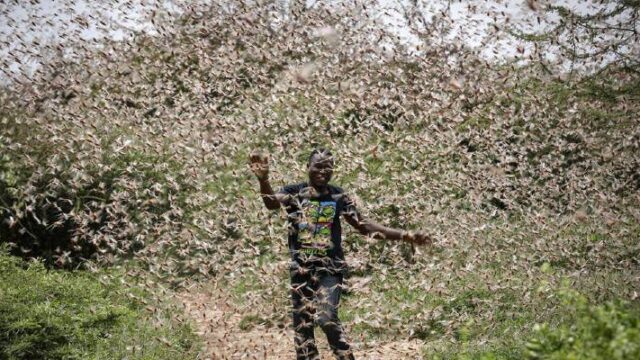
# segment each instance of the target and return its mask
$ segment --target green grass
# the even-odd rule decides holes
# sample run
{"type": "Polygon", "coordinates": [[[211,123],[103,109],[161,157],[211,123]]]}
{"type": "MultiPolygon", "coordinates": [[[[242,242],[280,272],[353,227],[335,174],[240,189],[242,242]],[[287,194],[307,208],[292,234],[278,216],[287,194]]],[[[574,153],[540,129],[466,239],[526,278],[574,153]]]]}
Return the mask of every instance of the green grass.
{"type": "Polygon", "coordinates": [[[593,304],[583,295],[576,291],[569,289],[564,289],[557,292],[562,301],[563,311],[560,316],[562,320],[557,326],[546,323],[534,325],[534,333],[526,343],[526,354],[529,359],[633,359],[640,358],[640,312],[637,303],[633,304],[620,301],[610,301],[603,304],[593,304]]]}
{"type": "Polygon", "coordinates": [[[25,263],[19,259],[8,255],[3,248],[0,254],[0,359],[14,360],[25,359],[194,359],[199,348],[197,338],[187,324],[179,324],[171,318],[174,310],[153,305],[150,300],[144,300],[150,295],[138,288],[125,289],[123,278],[113,271],[108,277],[104,271],[97,274],[48,270],[39,262],[25,263]]]}
{"type": "Polygon", "coordinates": [[[229,284],[231,287],[231,293],[235,300],[240,304],[244,304],[246,299],[245,294],[249,292],[256,291],[261,289],[260,284],[256,275],[252,273],[249,272],[245,273],[235,281],[229,284]]]}

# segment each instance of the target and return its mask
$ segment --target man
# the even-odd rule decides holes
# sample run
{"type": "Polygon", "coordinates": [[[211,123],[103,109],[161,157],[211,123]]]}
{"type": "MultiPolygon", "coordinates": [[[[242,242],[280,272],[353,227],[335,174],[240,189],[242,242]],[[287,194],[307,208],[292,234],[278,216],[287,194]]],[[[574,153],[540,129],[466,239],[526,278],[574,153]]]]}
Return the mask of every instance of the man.
{"type": "Polygon", "coordinates": [[[269,170],[268,157],[255,152],[250,155],[250,165],[259,182],[261,195],[266,207],[272,211],[284,206],[288,214],[289,228],[288,244],[292,260],[290,270],[296,352],[298,360],[319,358],[314,338],[314,324],[319,325],[326,335],[330,346],[338,359],[354,359],[337,314],[343,278],[346,267],[341,242],[341,232],[340,215],[352,226],[362,234],[384,239],[405,241],[419,245],[430,243],[430,238],[422,232],[413,233],[386,227],[371,220],[365,219],[357,210],[353,201],[339,187],[329,184],[333,171],[334,162],[332,154],[324,148],[313,150],[308,161],[308,182],[289,185],[274,193],[268,179],[269,170]]]}

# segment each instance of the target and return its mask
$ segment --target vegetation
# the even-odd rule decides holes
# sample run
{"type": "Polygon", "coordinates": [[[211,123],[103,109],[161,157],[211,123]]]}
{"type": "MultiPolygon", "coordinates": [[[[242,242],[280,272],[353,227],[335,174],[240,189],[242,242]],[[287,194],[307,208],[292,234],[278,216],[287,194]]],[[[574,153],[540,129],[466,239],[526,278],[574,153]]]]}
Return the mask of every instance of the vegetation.
{"type": "Polygon", "coordinates": [[[48,270],[40,262],[25,263],[18,258],[9,256],[4,245],[0,254],[0,359],[14,360],[22,359],[193,359],[198,351],[198,341],[187,324],[180,324],[173,320],[175,309],[145,302],[148,296],[138,289],[129,289],[121,283],[122,275],[116,270],[95,273],[48,270]]]}
{"type": "Polygon", "coordinates": [[[632,359],[640,356],[640,322],[637,304],[633,306],[612,302],[596,306],[589,304],[585,297],[571,291],[561,293],[568,313],[568,321],[561,323],[556,327],[551,327],[547,324],[538,325],[534,328],[535,333],[531,340],[526,344],[528,357],[532,359],[632,359]]]}

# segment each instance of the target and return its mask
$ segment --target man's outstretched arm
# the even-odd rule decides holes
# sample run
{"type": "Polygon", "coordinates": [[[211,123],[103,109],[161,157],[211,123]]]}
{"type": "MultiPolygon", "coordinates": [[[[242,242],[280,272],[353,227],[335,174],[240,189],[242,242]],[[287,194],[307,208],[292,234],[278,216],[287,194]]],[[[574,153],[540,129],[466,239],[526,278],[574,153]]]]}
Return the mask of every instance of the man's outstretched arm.
{"type": "Polygon", "coordinates": [[[355,206],[348,206],[349,209],[343,213],[345,220],[358,231],[363,235],[380,239],[393,240],[400,240],[412,243],[418,245],[432,244],[432,239],[426,234],[422,232],[413,232],[387,227],[372,220],[364,218],[356,209],[355,206]]]}

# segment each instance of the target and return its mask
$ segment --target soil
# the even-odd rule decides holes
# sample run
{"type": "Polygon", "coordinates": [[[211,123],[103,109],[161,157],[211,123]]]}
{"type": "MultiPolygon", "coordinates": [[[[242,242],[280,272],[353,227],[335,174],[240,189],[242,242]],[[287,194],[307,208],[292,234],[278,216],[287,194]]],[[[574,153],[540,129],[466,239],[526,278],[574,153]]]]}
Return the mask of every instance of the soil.
{"type": "MultiPolygon", "coordinates": [[[[294,334],[290,323],[283,327],[273,326],[269,327],[257,325],[243,331],[240,326],[243,315],[241,307],[232,300],[231,296],[216,288],[207,290],[202,287],[183,292],[177,297],[185,309],[187,314],[192,318],[198,333],[204,341],[204,346],[201,352],[201,359],[267,359],[272,360],[295,359],[294,346],[293,342],[294,334]]],[[[362,339],[351,339],[356,359],[365,359],[378,360],[421,359],[420,350],[423,344],[420,340],[397,341],[389,342],[362,341],[362,339]]],[[[320,329],[316,327],[316,341],[322,360],[329,360],[334,358],[324,335],[320,329]]],[[[349,327],[345,324],[348,333],[349,327]]]]}

